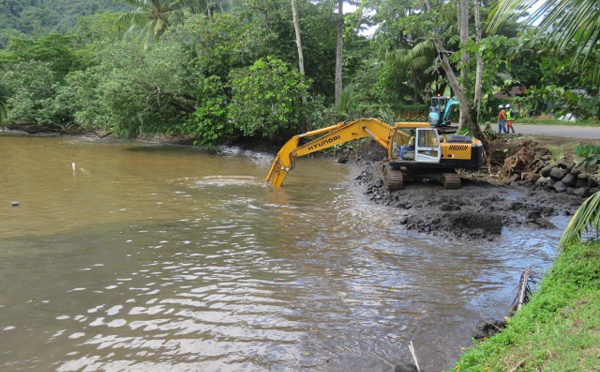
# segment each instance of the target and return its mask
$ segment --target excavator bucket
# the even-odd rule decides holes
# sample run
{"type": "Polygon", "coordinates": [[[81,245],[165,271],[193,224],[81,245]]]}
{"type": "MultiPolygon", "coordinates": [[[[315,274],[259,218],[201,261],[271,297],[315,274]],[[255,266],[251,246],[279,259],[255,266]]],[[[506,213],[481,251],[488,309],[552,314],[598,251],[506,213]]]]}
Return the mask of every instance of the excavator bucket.
{"type": "Polygon", "coordinates": [[[294,157],[292,154],[293,150],[297,148],[300,140],[300,135],[294,136],[281,148],[276,157],[265,180],[265,184],[271,183],[272,186],[278,187],[282,185],[288,173],[294,166],[294,157]]]}

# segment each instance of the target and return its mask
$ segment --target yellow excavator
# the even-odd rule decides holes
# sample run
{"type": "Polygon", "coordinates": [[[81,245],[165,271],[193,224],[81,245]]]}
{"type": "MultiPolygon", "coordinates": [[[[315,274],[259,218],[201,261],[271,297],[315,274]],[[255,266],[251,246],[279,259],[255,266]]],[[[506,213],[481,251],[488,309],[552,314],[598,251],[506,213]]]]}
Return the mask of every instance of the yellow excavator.
{"type": "Polygon", "coordinates": [[[481,141],[465,135],[441,135],[430,123],[410,122],[398,122],[392,126],[374,118],[365,118],[343,123],[293,136],[280,150],[271,167],[265,182],[277,187],[282,185],[289,171],[294,169],[296,159],[352,140],[369,137],[373,139],[387,150],[387,158],[382,167],[383,182],[388,190],[393,191],[403,188],[405,182],[423,179],[435,180],[441,183],[448,189],[456,189],[461,187],[460,176],[456,173],[456,169],[476,169],[483,164],[483,149],[481,141]],[[317,136],[319,137],[300,145],[302,138],[309,138],[317,136]]]}

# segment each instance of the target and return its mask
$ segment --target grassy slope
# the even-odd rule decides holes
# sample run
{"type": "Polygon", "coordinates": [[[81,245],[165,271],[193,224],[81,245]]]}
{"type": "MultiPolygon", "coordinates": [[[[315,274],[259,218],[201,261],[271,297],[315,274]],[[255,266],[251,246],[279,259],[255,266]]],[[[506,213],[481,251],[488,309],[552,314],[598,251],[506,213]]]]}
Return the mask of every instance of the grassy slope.
{"type": "Polygon", "coordinates": [[[600,242],[588,245],[580,244],[571,246],[559,255],[550,270],[541,281],[539,290],[530,303],[509,320],[507,328],[501,333],[482,343],[469,348],[452,371],[553,371],[600,371],[600,242]]]}

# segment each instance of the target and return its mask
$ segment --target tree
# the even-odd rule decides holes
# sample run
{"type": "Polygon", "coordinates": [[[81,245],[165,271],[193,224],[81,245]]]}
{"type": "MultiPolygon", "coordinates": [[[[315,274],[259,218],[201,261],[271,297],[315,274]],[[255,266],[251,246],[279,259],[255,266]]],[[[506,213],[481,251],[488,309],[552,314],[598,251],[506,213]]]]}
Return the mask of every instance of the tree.
{"type": "Polygon", "coordinates": [[[157,44],[164,32],[173,24],[183,19],[183,10],[182,3],[178,1],[164,0],[121,0],[136,7],[135,10],[125,13],[120,17],[119,21],[124,23],[133,24],[129,31],[133,31],[140,27],[146,36],[145,46],[147,46],[152,36],[157,44]]]}
{"type": "Polygon", "coordinates": [[[7,87],[4,84],[4,80],[5,76],[4,73],[0,79],[0,125],[4,130],[4,120],[6,119],[8,111],[8,100],[9,96],[7,87]]]}
{"type": "MultiPolygon", "coordinates": [[[[554,49],[561,52],[568,50],[572,42],[577,45],[576,56],[583,55],[587,57],[599,53],[597,46],[600,39],[600,9],[596,0],[500,0],[489,24],[489,28],[492,32],[508,20],[515,20],[525,17],[523,24],[535,27],[541,40],[550,45],[554,49]],[[536,9],[533,13],[528,13],[535,5],[536,9]],[[540,37],[547,34],[548,38],[540,37]]],[[[594,80],[596,84],[600,84],[600,67],[597,63],[594,73],[594,80]]]]}
{"type": "MultiPolygon", "coordinates": [[[[460,104],[461,115],[466,122],[461,124],[463,127],[467,127],[475,137],[481,140],[485,148],[487,149],[487,142],[480,128],[477,120],[478,116],[477,112],[470,103],[465,93],[461,87],[458,79],[453,69],[448,57],[448,53],[445,48],[438,27],[434,26],[432,31],[434,44],[435,45],[444,70],[448,79],[450,85],[460,104]]],[[[432,12],[431,6],[429,0],[425,0],[426,9],[428,13],[432,12]]]]}
{"type": "MultiPolygon", "coordinates": [[[[299,71],[302,76],[305,76],[304,61],[299,20],[298,19],[296,4],[296,0],[291,0],[292,12],[292,18],[294,26],[295,36],[295,40],[297,47],[298,53],[298,57],[299,71]]],[[[307,131],[311,130],[311,126],[309,120],[304,120],[306,128],[304,129],[307,131]]],[[[301,98],[304,106],[308,105],[307,104],[307,96],[303,95],[301,98]]]]}
{"type": "Polygon", "coordinates": [[[7,100],[7,105],[11,108],[8,112],[7,119],[14,122],[30,124],[49,125],[53,125],[56,121],[52,114],[51,103],[55,93],[56,81],[55,74],[48,63],[32,60],[18,63],[11,67],[4,77],[4,83],[6,87],[12,94],[7,100]]]}
{"type": "Polygon", "coordinates": [[[294,69],[290,69],[282,60],[269,57],[265,59],[260,59],[249,67],[233,70],[231,74],[230,81],[232,92],[232,101],[229,106],[229,117],[246,137],[259,136],[271,139],[286,137],[291,133],[297,133],[301,128],[301,119],[306,113],[300,97],[307,94],[308,85],[301,74],[294,69]]]}
{"type": "Polygon", "coordinates": [[[335,89],[335,106],[339,105],[342,92],[343,88],[342,79],[343,48],[344,21],[343,6],[344,0],[338,0],[338,15],[337,38],[336,50],[335,89]]]}
{"type": "Polygon", "coordinates": [[[582,235],[589,234],[593,239],[598,239],[600,235],[600,192],[597,192],[583,202],[572,218],[564,232],[558,244],[559,248],[563,249],[567,248],[570,244],[581,241],[582,235]]]}

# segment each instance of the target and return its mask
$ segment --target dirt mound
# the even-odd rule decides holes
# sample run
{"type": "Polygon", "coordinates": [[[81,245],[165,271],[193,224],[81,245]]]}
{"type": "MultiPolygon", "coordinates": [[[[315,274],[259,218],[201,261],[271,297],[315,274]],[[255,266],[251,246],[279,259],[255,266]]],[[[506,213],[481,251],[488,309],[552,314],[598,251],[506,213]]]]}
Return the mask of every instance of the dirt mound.
{"type": "Polygon", "coordinates": [[[520,141],[509,140],[505,138],[501,137],[490,143],[488,154],[491,166],[499,168],[502,176],[508,176],[517,173],[521,174],[526,173],[536,173],[552,159],[552,152],[545,146],[541,143],[534,140],[528,139],[520,141]]]}

